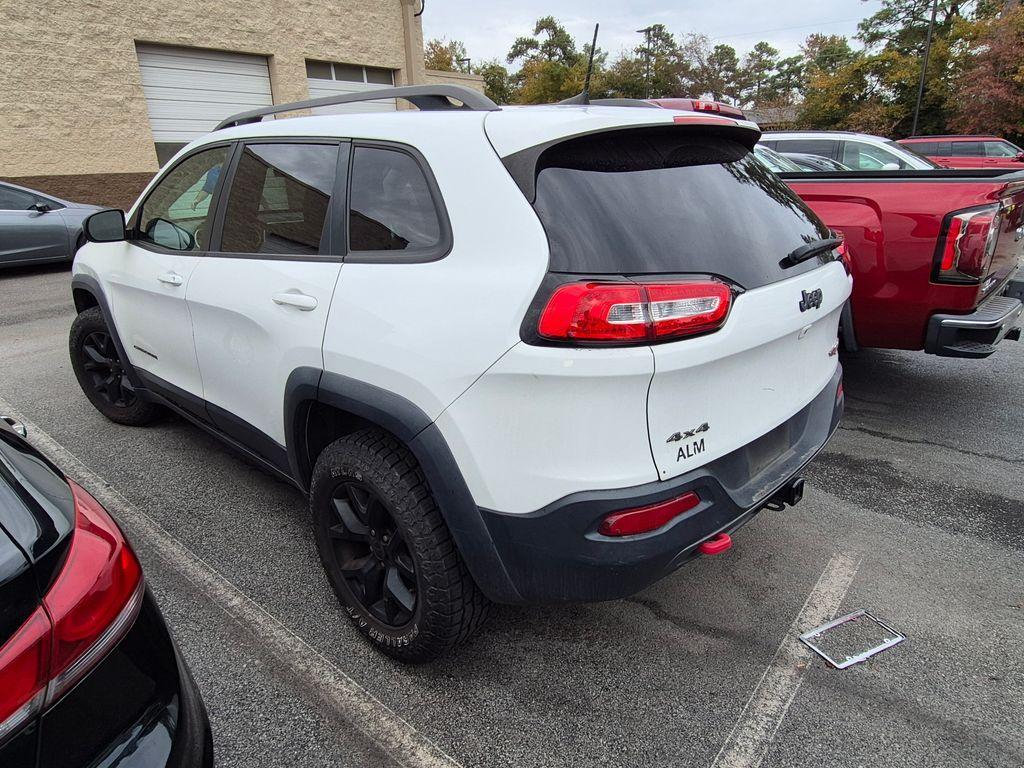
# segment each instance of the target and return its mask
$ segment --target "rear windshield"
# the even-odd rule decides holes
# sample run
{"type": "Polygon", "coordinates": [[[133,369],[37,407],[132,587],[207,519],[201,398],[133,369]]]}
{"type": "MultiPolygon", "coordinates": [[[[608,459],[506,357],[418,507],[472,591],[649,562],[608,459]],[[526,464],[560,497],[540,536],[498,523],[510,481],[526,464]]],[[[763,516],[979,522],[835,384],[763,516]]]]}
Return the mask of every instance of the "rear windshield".
{"type": "Polygon", "coordinates": [[[778,262],[799,246],[828,236],[828,230],[792,191],[743,145],[726,138],[693,135],[674,127],[592,135],[563,142],[545,150],[537,162],[535,208],[546,230],[550,247],[551,271],[592,274],[693,273],[719,275],[750,289],[820,267],[821,260],[813,259],[784,270],[778,262]]]}

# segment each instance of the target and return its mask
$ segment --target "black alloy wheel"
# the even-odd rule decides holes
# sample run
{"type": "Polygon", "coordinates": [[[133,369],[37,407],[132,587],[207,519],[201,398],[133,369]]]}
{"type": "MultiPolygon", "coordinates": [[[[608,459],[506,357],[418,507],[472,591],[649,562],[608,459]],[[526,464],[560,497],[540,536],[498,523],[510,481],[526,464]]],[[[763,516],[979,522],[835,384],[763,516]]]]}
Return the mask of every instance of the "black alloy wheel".
{"type": "Polygon", "coordinates": [[[97,395],[110,405],[127,409],[136,403],[137,397],[135,390],[122,364],[110,334],[104,331],[93,331],[87,335],[82,345],[82,350],[84,354],[83,369],[89,376],[93,388],[97,395]]]}
{"type": "Polygon", "coordinates": [[[328,532],[339,571],[352,595],[365,611],[385,625],[397,629],[409,625],[416,611],[418,586],[415,560],[386,504],[371,487],[360,481],[350,479],[337,486],[330,501],[333,522],[329,525],[328,532]]]}

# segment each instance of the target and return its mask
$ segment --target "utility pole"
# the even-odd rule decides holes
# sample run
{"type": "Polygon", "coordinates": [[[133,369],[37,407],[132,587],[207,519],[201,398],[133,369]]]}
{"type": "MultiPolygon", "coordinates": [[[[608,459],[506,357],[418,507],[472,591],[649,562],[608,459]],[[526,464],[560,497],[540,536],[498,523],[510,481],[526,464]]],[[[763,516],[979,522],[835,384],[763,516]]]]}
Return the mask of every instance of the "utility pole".
{"type": "Polygon", "coordinates": [[[936,20],[938,0],[933,0],[930,20],[927,33],[916,104],[914,112],[913,123],[911,135],[917,135],[919,116],[926,80],[926,76],[930,55],[930,51],[933,32],[936,20]]]}
{"type": "Polygon", "coordinates": [[[645,69],[644,82],[645,98],[649,99],[651,97],[650,88],[651,66],[651,59],[652,55],[651,48],[651,34],[653,30],[653,26],[649,26],[642,29],[635,31],[645,35],[645,69]]]}

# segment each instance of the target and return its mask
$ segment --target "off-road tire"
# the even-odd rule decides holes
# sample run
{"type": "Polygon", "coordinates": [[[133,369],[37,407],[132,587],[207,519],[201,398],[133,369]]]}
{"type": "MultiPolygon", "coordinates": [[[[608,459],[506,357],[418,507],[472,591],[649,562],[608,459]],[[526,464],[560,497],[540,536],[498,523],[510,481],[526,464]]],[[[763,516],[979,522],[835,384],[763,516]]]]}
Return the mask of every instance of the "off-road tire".
{"type": "Polygon", "coordinates": [[[324,449],[316,461],[310,487],[310,502],[319,554],[335,593],[356,629],[378,650],[404,663],[426,663],[450,652],[478,630],[489,614],[490,603],[478,588],[461,557],[420,468],[410,451],[391,434],[378,429],[364,429],[337,440],[324,449]],[[338,553],[338,543],[336,499],[348,505],[348,489],[354,486],[376,494],[374,515],[379,522],[382,506],[394,522],[394,539],[400,535],[404,553],[410,554],[415,567],[415,606],[409,619],[399,626],[388,625],[361,603],[351,580],[353,558],[338,553]],[[347,580],[341,567],[342,558],[349,567],[347,580]]]}
{"type": "Polygon", "coordinates": [[[145,426],[159,419],[164,412],[161,406],[144,400],[133,392],[126,375],[109,330],[99,307],[92,307],[79,314],[73,322],[69,338],[69,351],[73,369],[84,394],[98,411],[111,421],[130,426],[145,426]],[[105,338],[109,340],[102,353],[114,364],[112,375],[118,375],[118,390],[122,396],[118,400],[97,387],[97,379],[102,378],[95,369],[96,361],[90,357],[86,350],[87,345],[95,352],[97,347],[97,339],[105,338]]]}

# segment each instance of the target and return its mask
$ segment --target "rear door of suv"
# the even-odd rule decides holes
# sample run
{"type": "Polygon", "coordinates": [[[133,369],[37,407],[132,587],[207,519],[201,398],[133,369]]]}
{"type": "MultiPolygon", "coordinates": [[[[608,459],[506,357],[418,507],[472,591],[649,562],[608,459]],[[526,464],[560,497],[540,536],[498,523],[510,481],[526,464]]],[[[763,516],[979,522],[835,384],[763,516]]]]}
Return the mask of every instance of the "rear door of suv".
{"type": "Polygon", "coordinates": [[[342,259],[340,217],[350,150],[349,142],[329,139],[282,139],[242,141],[234,148],[212,237],[211,251],[203,254],[189,282],[187,296],[207,413],[215,425],[280,468],[286,469],[283,405],[287,378],[298,367],[322,368],[322,342],[327,315],[342,259]]]}
{"type": "MultiPolygon", "coordinates": [[[[811,211],[740,142],[716,134],[715,127],[682,126],[618,131],[570,139],[545,151],[537,160],[535,208],[549,237],[551,272],[582,280],[629,280],[644,286],[649,303],[635,306],[625,299],[609,309],[609,324],[621,325],[640,317],[655,318],[655,335],[636,336],[636,341],[651,343],[654,365],[647,406],[650,449],[662,480],[687,472],[753,442],[787,422],[828,387],[838,371],[837,332],[839,314],[850,293],[850,279],[835,250],[821,247],[813,258],[795,259],[809,246],[826,242],[831,234],[811,211]],[[658,317],[671,318],[711,307],[710,299],[655,300],[687,283],[699,286],[728,286],[724,320],[691,336],[658,335],[658,317]]],[[[784,456],[799,436],[779,433],[750,472],[759,473],[784,456]]]]}

